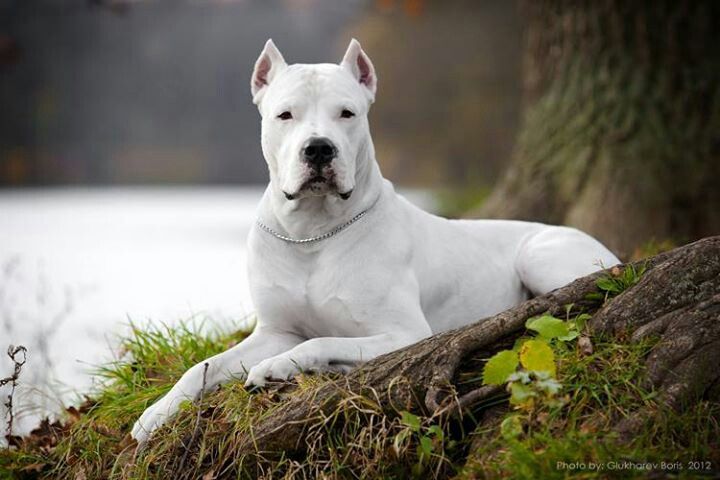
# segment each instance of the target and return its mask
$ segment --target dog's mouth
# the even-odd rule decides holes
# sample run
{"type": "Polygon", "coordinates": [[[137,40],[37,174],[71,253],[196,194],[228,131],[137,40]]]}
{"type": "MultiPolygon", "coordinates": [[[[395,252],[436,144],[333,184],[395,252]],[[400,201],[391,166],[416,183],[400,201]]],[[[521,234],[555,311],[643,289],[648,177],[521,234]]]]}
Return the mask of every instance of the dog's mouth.
{"type": "Polygon", "coordinates": [[[292,200],[308,196],[324,196],[332,193],[338,195],[341,199],[346,200],[350,198],[352,190],[345,192],[339,192],[337,184],[333,172],[325,173],[316,173],[304,181],[296,193],[283,192],[287,200],[292,200]]]}
{"type": "Polygon", "coordinates": [[[300,192],[305,192],[312,196],[320,195],[324,195],[332,191],[337,189],[333,174],[326,175],[317,173],[304,181],[300,188],[300,192]]]}
{"type": "Polygon", "coordinates": [[[328,183],[328,178],[322,175],[316,175],[311,178],[304,183],[304,186],[308,186],[313,184],[316,183],[328,183]]]}

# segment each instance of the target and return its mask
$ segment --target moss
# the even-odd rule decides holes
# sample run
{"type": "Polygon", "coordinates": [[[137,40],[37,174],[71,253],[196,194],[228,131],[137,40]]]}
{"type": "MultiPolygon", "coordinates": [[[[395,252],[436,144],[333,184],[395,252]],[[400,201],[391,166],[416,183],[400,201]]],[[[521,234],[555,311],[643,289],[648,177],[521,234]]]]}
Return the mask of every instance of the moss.
{"type": "Polygon", "coordinates": [[[651,257],[671,250],[681,244],[687,242],[678,242],[670,239],[658,240],[654,238],[639,246],[633,253],[631,257],[631,261],[636,261],[642,259],[651,257]]]}
{"type": "Polygon", "coordinates": [[[699,238],[717,231],[717,197],[713,179],[717,177],[716,133],[720,125],[720,61],[705,48],[717,39],[717,31],[707,27],[720,16],[718,5],[704,2],[680,6],[679,2],[594,2],[584,3],[541,1],[524,4],[528,30],[525,43],[526,93],[528,99],[510,168],[483,206],[479,214],[496,218],[528,219],[575,226],[594,235],[622,257],[630,256],[636,248],[654,236],[679,240],[699,238]]]}

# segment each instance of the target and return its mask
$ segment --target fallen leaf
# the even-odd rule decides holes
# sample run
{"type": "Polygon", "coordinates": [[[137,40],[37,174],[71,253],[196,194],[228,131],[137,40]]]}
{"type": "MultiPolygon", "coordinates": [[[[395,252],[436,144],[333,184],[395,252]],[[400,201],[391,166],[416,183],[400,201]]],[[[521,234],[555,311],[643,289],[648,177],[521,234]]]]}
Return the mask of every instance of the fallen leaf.
{"type": "Polygon", "coordinates": [[[73,406],[71,406],[66,408],[66,411],[69,416],[71,421],[74,422],[78,421],[80,419],[81,415],[78,409],[73,406]]]}
{"type": "Polygon", "coordinates": [[[550,415],[546,412],[542,412],[538,414],[536,418],[537,423],[542,424],[546,424],[549,416],[550,415]]]}

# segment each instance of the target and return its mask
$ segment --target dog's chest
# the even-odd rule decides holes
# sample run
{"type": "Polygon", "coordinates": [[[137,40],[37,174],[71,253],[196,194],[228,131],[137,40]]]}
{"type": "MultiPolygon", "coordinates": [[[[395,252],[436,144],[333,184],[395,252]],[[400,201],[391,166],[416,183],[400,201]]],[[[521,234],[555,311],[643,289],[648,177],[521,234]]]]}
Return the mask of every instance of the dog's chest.
{"type": "Polygon", "coordinates": [[[356,290],[348,276],[343,263],[326,254],[316,253],[299,254],[276,256],[276,261],[261,261],[256,270],[260,272],[259,278],[254,279],[254,299],[261,322],[275,324],[307,338],[326,336],[359,336],[368,334],[363,327],[362,313],[352,300],[357,298],[357,290],[353,296],[350,291],[356,290]]]}

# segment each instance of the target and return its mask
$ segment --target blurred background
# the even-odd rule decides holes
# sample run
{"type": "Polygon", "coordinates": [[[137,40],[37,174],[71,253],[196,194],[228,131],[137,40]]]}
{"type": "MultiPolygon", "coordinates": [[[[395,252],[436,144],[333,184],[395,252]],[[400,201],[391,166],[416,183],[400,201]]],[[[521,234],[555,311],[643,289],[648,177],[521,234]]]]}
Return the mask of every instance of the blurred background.
{"type": "Polygon", "coordinates": [[[265,39],[272,37],[291,63],[339,62],[351,36],[357,36],[377,64],[383,86],[371,119],[386,175],[400,183],[424,188],[483,182],[490,185],[510,151],[518,119],[520,76],[520,31],[514,3],[501,1],[463,2],[442,7],[420,1],[312,0],[230,1],[226,0],[132,1],[42,0],[22,1],[2,0],[1,47],[2,73],[0,132],[0,182],[5,186],[168,184],[261,184],[267,180],[260,149],[258,115],[249,95],[249,75],[265,39]],[[457,123],[473,124],[476,136],[454,133],[457,123]],[[450,158],[445,168],[438,169],[437,158],[450,158]]]}
{"type": "MultiPolygon", "coordinates": [[[[234,328],[251,320],[252,306],[246,289],[244,241],[268,175],[260,149],[260,119],[248,93],[251,69],[265,41],[272,37],[289,63],[338,62],[352,37],[358,38],[378,70],[379,88],[370,118],[380,168],[413,202],[446,216],[512,218],[578,226],[599,238],[623,258],[643,256],[720,231],[720,28],[720,2],[683,0],[650,2],[537,0],[524,2],[491,0],[0,0],[0,348],[10,343],[27,345],[30,357],[22,377],[20,430],[90,385],[92,366],[112,358],[115,339],[130,323],[194,321],[211,328],[234,328]]],[[[0,362],[0,377],[12,368],[10,360],[0,362]]]]}

